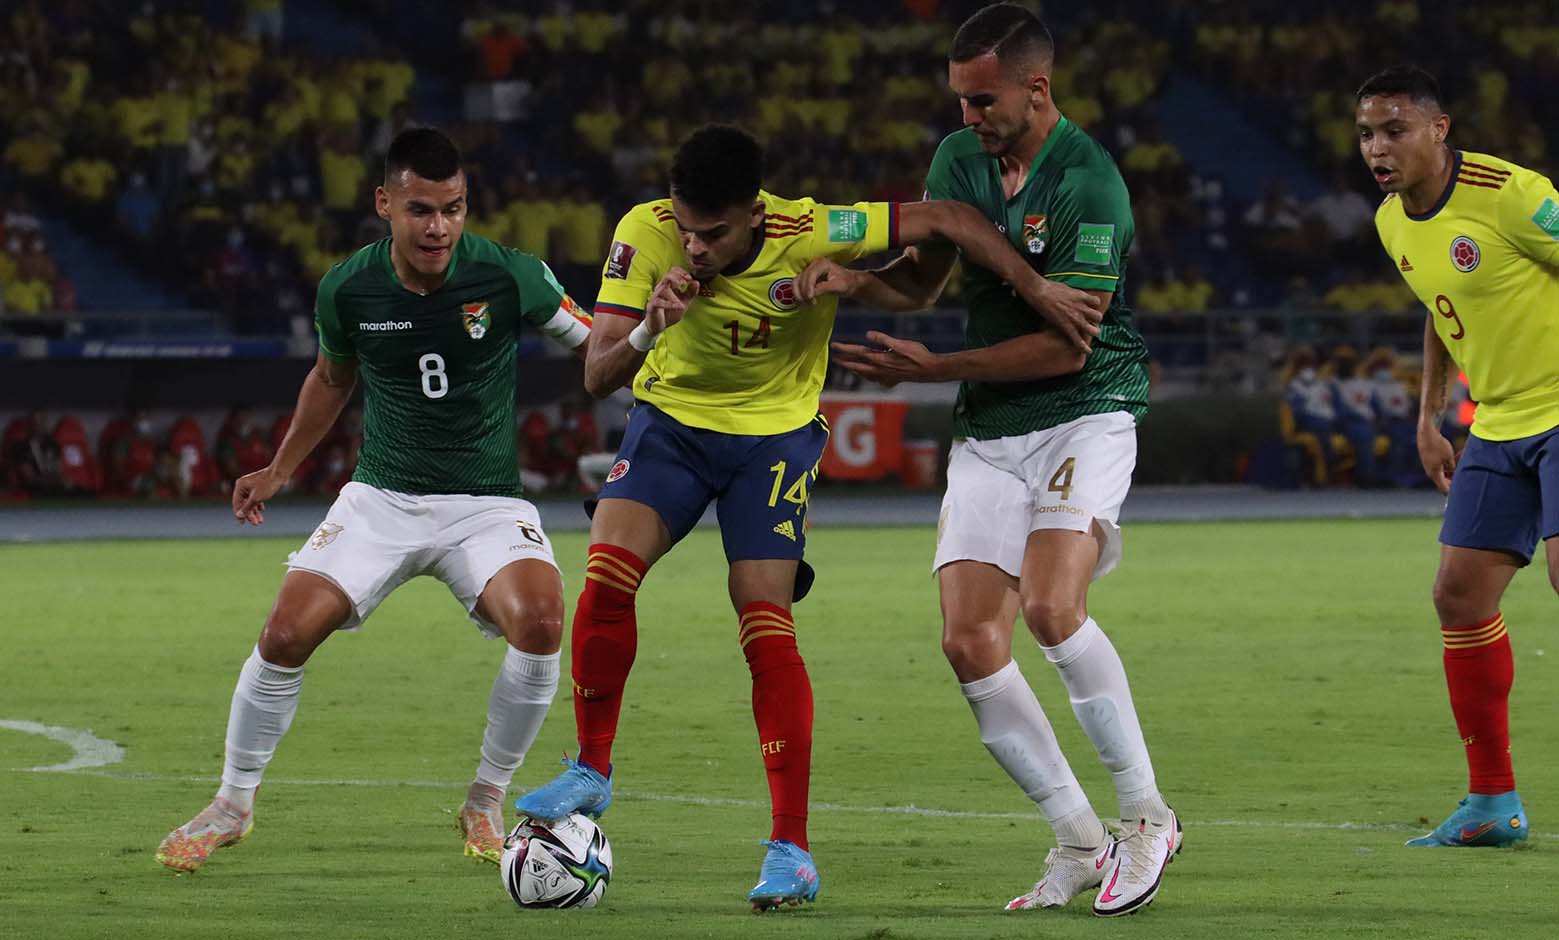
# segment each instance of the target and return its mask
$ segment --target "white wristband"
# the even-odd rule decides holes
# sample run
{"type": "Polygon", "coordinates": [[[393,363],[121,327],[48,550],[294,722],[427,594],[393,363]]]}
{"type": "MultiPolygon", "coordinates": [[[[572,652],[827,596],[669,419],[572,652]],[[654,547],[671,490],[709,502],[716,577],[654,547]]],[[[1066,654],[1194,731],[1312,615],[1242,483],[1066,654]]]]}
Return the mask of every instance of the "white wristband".
{"type": "Polygon", "coordinates": [[[647,322],[641,320],[628,335],[628,343],[635,350],[646,353],[654,348],[658,339],[658,335],[650,331],[647,322]]]}

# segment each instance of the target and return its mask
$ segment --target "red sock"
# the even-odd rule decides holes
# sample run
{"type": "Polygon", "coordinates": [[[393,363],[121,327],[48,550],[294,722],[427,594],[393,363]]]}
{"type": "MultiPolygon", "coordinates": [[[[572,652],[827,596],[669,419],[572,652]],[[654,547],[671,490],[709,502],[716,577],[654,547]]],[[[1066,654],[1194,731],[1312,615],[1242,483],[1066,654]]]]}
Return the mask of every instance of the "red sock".
{"type": "Polygon", "coordinates": [[[571,648],[576,725],[580,750],[578,759],[604,775],[610,774],[610,757],[619,717],[623,690],[636,655],[635,596],[647,566],[634,554],[616,546],[600,543],[590,546],[583,589],[578,602],[572,628],[571,648]]]}
{"type": "Polygon", "coordinates": [[[752,705],[771,796],[773,823],[770,839],[791,841],[804,850],[808,849],[806,829],[813,716],[812,690],[806,668],[797,648],[794,625],[790,612],[774,604],[755,602],[742,609],[740,617],[740,638],[753,680],[752,705]]]}
{"type": "Polygon", "coordinates": [[[1471,626],[1442,628],[1444,649],[1443,659],[1453,713],[1466,750],[1470,779],[1469,792],[1476,794],[1499,794],[1516,789],[1511,761],[1508,722],[1508,699],[1513,680],[1513,659],[1503,617],[1497,613],[1491,619],[1471,626]]]}

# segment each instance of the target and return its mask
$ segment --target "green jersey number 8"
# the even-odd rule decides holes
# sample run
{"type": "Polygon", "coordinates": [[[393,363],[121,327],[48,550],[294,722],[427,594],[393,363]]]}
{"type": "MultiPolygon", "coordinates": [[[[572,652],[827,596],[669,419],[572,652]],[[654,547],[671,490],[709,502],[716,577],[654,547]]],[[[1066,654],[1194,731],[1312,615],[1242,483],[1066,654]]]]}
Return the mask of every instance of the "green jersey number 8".
{"type": "Polygon", "coordinates": [[[430,399],[439,399],[445,396],[449,389],[448,377],[445,368],[445,362],[441,356],[435,353],[428,353],[419,358],[419,369],[421,373],[421,383],[423,394],[430,399]]]}

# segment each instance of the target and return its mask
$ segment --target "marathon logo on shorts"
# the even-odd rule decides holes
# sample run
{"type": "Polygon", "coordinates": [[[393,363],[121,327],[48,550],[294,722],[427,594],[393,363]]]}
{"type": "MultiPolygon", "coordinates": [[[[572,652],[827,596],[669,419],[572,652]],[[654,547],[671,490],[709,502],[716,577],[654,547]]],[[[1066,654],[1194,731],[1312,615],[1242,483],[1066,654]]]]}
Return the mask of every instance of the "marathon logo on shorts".
{"type": "Polygon", "coordinates": [[[776,308],[782,311],[788,311],[796,309],[799,305],[794,288],[794,279],[790,277],[784,277],[774,281],[771,285],[768,293],[769,299],[776,308]]]}
{"type": "Polygon", "coordinates": [[[344,526],[339,524],[324,522],[316,531],[311,540],[311,547],[316,550],[322,549],[334,541],[339,534],[344,530],[344,526]]]}
{"type": "Polygon", "coordinates": [[[630,466],[630,462],[625,459],[617,461],[611,468],[606,478],[605,482],[608,484],[615,482],[623,478],[628,473],[630,466]]]}
{"type": "Polygon", "coordinates": [[[630,271],[636,252],[634,247],[622,241],[614,241],[610,248],[604,277],[610,279],[626,279],[630,271]]]}

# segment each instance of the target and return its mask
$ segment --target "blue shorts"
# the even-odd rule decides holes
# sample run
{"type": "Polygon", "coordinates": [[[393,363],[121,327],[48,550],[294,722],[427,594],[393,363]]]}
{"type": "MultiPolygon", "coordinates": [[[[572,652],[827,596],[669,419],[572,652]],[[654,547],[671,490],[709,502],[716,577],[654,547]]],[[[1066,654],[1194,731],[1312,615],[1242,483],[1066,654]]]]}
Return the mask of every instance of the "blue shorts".
{"type": "Polygon", "coordinates": [[[1455,469],[1440,538],[1442,545],[1500,551],[1517,556],[1523,564],[1529,563],[1538,541],[1559,535],[1559,427],[1534,436],[1507,441],[1494,442],[1470,435],[1455,469]]]}
{"type": "MultiPolygon", "coordinates": [[[[712,500],[715,504],[727,561],[771,559],[801,560],[804,554],[806,512],[829,431],[821,415],[797,430],[775,435],[736,435],[688,427],[648,403],[633,407],[616,460],[598,499],[628,499],[647,505],[661,516],[676,543],[693,529],[712,500]]],[[[798,577],[796,600],[810,587],[811,573],[803,561],[798,577]]]]}

